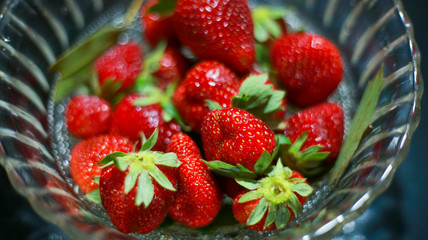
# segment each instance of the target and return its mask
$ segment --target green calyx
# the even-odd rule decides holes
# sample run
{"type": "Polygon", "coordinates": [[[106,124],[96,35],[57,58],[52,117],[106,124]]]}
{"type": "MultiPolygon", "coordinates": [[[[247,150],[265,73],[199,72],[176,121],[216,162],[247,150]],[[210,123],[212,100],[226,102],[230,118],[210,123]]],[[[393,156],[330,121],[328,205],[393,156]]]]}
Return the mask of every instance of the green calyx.
{"type": "Polygon", "coordinates": [[[306,131],[300,135],[297,140],[293,143],[289,141],[281,146],[281,152],[280,156],[284,164],[298,171],[304,175],[310,177],[315,176],[321,173],[326,170],[323,164],[329,155],[329,152],[319,152],[323,148],[318,145],[312,146],[301,151],[301,149],[308,137],[308,132],[306,131]]]}
{"type": "Polygon", "coordinates": [[[281,107],[282,101],[285,96],[285,92],[281,90],[274,90],[273,85],[271,84],[265,84],[268,80],[268,74],[263,74],[259,75],[251,75],[243,81],[239,90],[239,95],[232,98],[232,107],[239,108],[249,112],[259,118],[266,123],[269,127],[274,129],[281,121],[281,119],[274,118],[274,114],[284,109],[281,107]]]}
{"type": "Polygon", "coordinates": [[[149,206],[154,197],[154,187],[152,179],[164,188],[173,191],[177,191],[165,175],[158,167],[160,165],[171,167],[177,167],[181,164],[175,153],[166,153],[151,151],[151,149],[156,143],[158,135],[158,130],[156,129],[150,138],[144,141],[143,142],[141,150],[139,152],[131,153],[127,153],[117,152],[109,154],[98,163],[103,167],[114,165],[121,171],[128,171],[127,175],[126,175],[124,184],[125,186],[124,191],[126,195],[137,185],[137,191],[135,199],[137,207],[144,203],[145,207],[149,206]]]}
{"type": "Polygon", "coordinates": [[[253,19],[254,23],[254,36],[257,41],[262,43],[266,41],[271,37],[276,38],[280,37],[284,33],[280,24],[277,20],[283,19],[287,12],[287,9],[278,7],[258,6],[252,12],[253,19]]]}
{"type": "Polygon", "coordinates": [[[264,230],[270,225],[275,222],[276,228],[281,229],[285,227],[289,220],[291,215],[289,209],[291,209],[296,216],[301,211],[302,207],[296,194],[305,197],[312,193],[313,189],[309,184],[305,183],[305,179],[301,178],[292,178],[293,173],[291,169],[283,166],[281,161],[279,160],[277,164],[267,176],[259,180],[243,179],[236,179],[237,183],[250,190],[239,199],[240,204],[250,201],[261,198],[259,202],[250,215],[247,221],[247,225],[253,225],[257,223],[262,219],[266,212],[268,213],[264,226],[264,230]]]}
{"type": "Polygon", "coordinates": [[[170,16],[173,14],[177,1],[178,0],[159,0],[157,4],[153,5],[149,10],[149,13],[157,13],[165,17],[170,16]]]}

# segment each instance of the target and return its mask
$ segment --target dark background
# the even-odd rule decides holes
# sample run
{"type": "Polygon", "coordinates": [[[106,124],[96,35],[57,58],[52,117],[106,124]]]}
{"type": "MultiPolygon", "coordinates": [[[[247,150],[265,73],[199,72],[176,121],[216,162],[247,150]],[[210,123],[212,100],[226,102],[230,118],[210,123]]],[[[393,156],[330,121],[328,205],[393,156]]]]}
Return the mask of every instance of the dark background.
{"type": "MultiPolygon", "coordinates": [[[[354,222],[346,225],[342,234],[335,239],[356,239],[360,240],[367,239],[382,240],[409,239],[425,239],[428,232],[428,179],[428,167],[428,97],[424,96],[422,102],[421,122],[413,138],[410,151],[406,159],[399,168],[390,188],[376,200],[366,212],[354,222]]],[[[18,195],[9,183],[4,169],[0,167],[0,239],[51,240],[69,240],[55,225],[47,223],[34,212],[25,199],[18,195]]],[[[422,56],[422,75],[428,79],[428,59],[428,44],[428,0],[403,0],[406,9],[415,28],[415,34],[422,56]]]]}

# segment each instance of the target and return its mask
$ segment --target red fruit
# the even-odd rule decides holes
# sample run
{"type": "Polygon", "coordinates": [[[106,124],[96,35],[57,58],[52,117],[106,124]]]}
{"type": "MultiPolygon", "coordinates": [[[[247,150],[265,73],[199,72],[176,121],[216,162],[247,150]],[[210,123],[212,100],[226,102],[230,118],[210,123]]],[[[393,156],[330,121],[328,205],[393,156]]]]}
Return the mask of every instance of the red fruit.
{"type": "Polygon", "coordinates": [[[200,132],[202,120],[209,111],[206,100],[211,100],[218,103],[223,107],[231,107],[232,97],[238,94],[240,84],[238,78],[232,71],[222,64],[216,61],[202,61],[196,65],[189,71],[184,80],[179,86],[175,92],[173,98],[173,102],[184,122],[192,128],[195,132],[200,132]]]}
{"type": "Polygon", "coordinates": [[[235,197],[233,202],[232,209],[234,217],[249,228],[256,231],[279,229],[284,228],[289,221],[299,212],[308,195],[312,192],[312,188],[308,185],[302,175],[297,172],[292,171],[288,168],[283,168],[281,164],[278,164],[275,169],[275,172],[259,180],[247,180],[258,186],[256,189],[242,193],[235,197]],[[257,205],[265,206],[264,211],[254,214],[253,212],[257,205]],[[276,213],[270,222],[266,222],[271,211],[276,213]],[[283,219],[279,216],[283,215],[289,216],[283,219]],[[278,165],[283,171],[278,171],[278,165]],[[291,201],[295,205],[290,205],[291,201]],[[295,203],[299,201],[300,205],[295,203]],[[275,208],[271,209],[274,204],[275,208]]]}
{"type": "Polygon", "coordinates": [[[139,45],[135,42],[128,42],[127,44],[121,45],[117,45],[108,50],[95,61],[95,67],[98,75],[99,81],[101,88],[107,81],[111,80],[115,83],[120,84],[120,90],[125,90],[133,86],[138,76],[142,70],[143,58],[143,54],[141,49],[139,45]]]}
{"type": "Polygon", "coordinates": [[[108,131],[110,122],[111,114],[111,109],[110,104],[106,101],[96,96],[81,95],[77,95],[72,98],[68,104],[65,112],[65,116],[67,123],[68,131],[73,135],[77,137],[85,138],[105,133],[108,131]]]}
{"type": "Polygon", "coordinates": [[[344,134],[344,117],[342,108],[337,103],[323,103],[303,110],[292,116],[286,121],[286,128],[283,134],[289,138],[294,145],[298,142],[302,145],[298,148],[299,152],[289,151],[282,151],[281,155],[284,162],[292,168],[297,170],[303,174],[309,176],[313,170],[317,172],[333,165],[338,155],[341,148],[344,134]],[[315,145],[319,148],[317,152],[327,152],[328,156],[320,160],[315,159],[313,161],[309,158],[304,161],[301,161],[301,153],[315,145]],[[306,132],[307,134],[307,139],[302,142],[298,139],[306,132]],[[314,161],[318,163],[314,166],[314,161]],[[309,166],[305,164],[311,164],[309,166]]]}
{"type": "Polygon", "coordinates": [[[172,152],[176,153],[179,160],[183,158],[187,157],[191,155],[196,156],[199,158],[202,158],[200,151],[198,147],[191,137],[184,133],[177,133],[172,136],[169,143],[167,148],[167,152],[172,152]]]}
{"type": "Polygon", "coordinates": [[[144,98],[144,95],[134,93],[125,97],[116,107],[113,113],[111,123],[110,133],[126,137],[135,142],[140,142],[142,133],[146,136],[150,136],[157,127],[159,131],[159,137],[153,150],[161,151],[165,151],[172,135],[181,131],[180,126],[173,120],[169,122],[165,122],[163,119],[163,109],[159,103],[152,104],[144,106],[135,106],[134,101],[140,98],[144,98]]]}
{"type": "Polygon", "coordinates": [[[187,71],[189,64],[190,66],[188,59],[184,57],[180,51],[176,48],[168,46],[166,49],[159,63],[159,70],[152,74],[159,80],[158,85],[159,88],[164,89],[171,83],[180,81],[184,78],[187,71]]]}
{"type": "Polygon", "coordinates": [[[97,164],[102,159],[108,154],[119,151],[124,152],[130,152],[133,148],[133,144],[127,139],[122,137],[111,135],[101,135],[83,140],[76,144],[71,151],[70,166],[71,175],[76,183],[84,193],[89,193],[98,187],[98,184],[93,181],[93,177],[100,175],[101,171],[97,164]]]}
{"type": "Polygon", "coordinates": [[[234,178],[226,177],[224,176],[220,176],[218,181],[219,181],[222,191],[229,197],[233,199],[237,196],[242,193],[247,192],[247,189],[237,183],[234,178]]]}
{"type": "Polygon", "coordinates": [[[140,12],[141,16],[141,21],[143,28],[145,37],[150,46],[154,47],[162,40],[167,40],[169,44],[175,44],[178,42],[177,37],[172,27],[173,21],[171,16],[164,16],[156,12],[149,13],[148,10],[154,5],[158,3],[158,0],[150,0],[142,7],[140,12]]]}
{"type": "Polygon", "coordinates": [[[287,89],[287,96],[289,100],[299,107],[306,107],[326,100],[336,89],[342,78],[343,72],[343,65],[339,51],[335,45],[325,38],[317,35],[305,33],[297,33],[283,36],[274,42],[270,51],[270,56],[273,67],[277,73],[279,82],[287,89]]]}
{"type": "Polygon", "coordinates": [[[246,0],[236,0],[232,1],[228,0],[211,1],[203,0],[178,0],[173,17],[173,26],[180,41],[185,45],[200,59],[215,59],[223,62],[237,72],[247,72],[253,63],[255,58],[255,53],[253,31],[253,23],[251,13],[246,0]]]}
{"type": "Polygon", "coordinates": [[[262,121],[251,114],[243,110],[235,108],[226,108],[219,110],[213,110],[206,115],[202,124],[202,139],[207,161],[218,160],[234,165],[240,164],[254,172],[254,166],[264,151],[272,154],[276,145],[274,134],[262,121]]]}

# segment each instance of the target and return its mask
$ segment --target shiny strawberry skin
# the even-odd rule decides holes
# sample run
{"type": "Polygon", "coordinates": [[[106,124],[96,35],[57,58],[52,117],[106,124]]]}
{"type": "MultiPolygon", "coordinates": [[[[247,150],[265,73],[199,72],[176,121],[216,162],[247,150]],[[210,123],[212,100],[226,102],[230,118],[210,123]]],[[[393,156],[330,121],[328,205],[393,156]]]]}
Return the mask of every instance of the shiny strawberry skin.
{"type": "Polygon", "coordinates": [[[133,102],[137,99],[145,96],[137,93],[133,93],[125,97],[116,107],[113,113],[111,122],[110,133],[126,137],[135,142],[140,142],[142,132],[148,138],[153,132],[157,127],[159,131],[158,141],[152,150],[161,151],[165,151],[172,135],[181,131],[180,127],[175,121],[165,122],[162,117],[163,111],[162,107],[158,103],[145,106],[135,106],[133,102]]]}
{"type": "MultiPolygon", "coordinates": [[[[236,196],[233,201],[232,208],[233,214],[236,220],[245,225],[249,228],[256,231],[264,231],[276,229],[275,223],[270,224],[266,229],[263,229],[265,221],[267,216],[267,211],[261,220],[255,224],[250,226],[246,225],[248,219],[252,212],[262,198],[260,198],[247,202],[239,203],[239,199],[247,192],[243,192],[236,196]]],[[[304,178],[301,174],[293,170],[292,178],[304,178]]],[[[296,194],[299,201],[302,205],[306,200],[307,197],[299,196],[301,195],[296,194]]],[[[294,216],[294,212],[288,207],[290,214],[290,221],[294,216]]]]}
{"type": "Polygon", "coordinates": [[[100,86],[103,86],[108,80],[112,80],[121,84],[120,90],[124,90],[128,89],[133,86],[138,76],[142,70],[143,60],[143,53],[139,45],[135,42],[129,42],[122,45],[117,45],[113,47],[108,50],[95,61],[95,67],[98,75],[99,81],[100,86]]]}
{"type": "Polygon", "coordinates": [[[140,13],[141,17],[140,19],[144,32],[145,39],[146,39],[150,46],[155,47],[161,40],[165,40],[171,45],[177,45],[178,41],[177,37],[172,27],[173,21],[172,16],[163,16],[160,14],[155,12],[151,13],[148,12],[150,8],[158,2],[157,0],[151,0],[146,2],[141,9],[140,13]]]}
{"type": "Polygon", "coordinates": [[[66,108],[65,115],[68,131],[73,135],[77,137],[84,138],[91,137],[96,135],[103,134],[108,132],[111,116],[111,107],[109,103],[103,99],[96,96],[88,95],[78,95],[71,98],[66,108]]]}
{"type": "Polygon", "coordinates": [[[232,97],[238,95],[240,83],[236,75],[228,68],[220,62],[211,60],[209,61],[202,61],[189,70],[183,82],[178,87],[173,96],[173,102],[179,112],[185,123],[191,127],[195,132],[200,132],[203,117],[210,111],[205,100],[211,100],[218,103],[223,107],[231,107],[232,101],[232,97]]]}
{"type": "Polygon", "coordinates": [[[190,65],[189,61],[176,47],[168,46],[165,51],[159,63],[159,69],[153,75],[159,80],[158,85],[159,88],[164,89],[171,83],[178,82],[184,79],[185,76],[190,65]]]}
{"type": "Polygon", "coordinates": [[[211,111],[206,115],[202,124],[202,139],[207,161],[218,160],[234,165],[240,164],[254,172],[254,166],[264,151],[272,153],[276,145],[274,134],[262,121],[251,114],[243,110],[235,108],[223,108],[225,109],[211,111]]]}
{"type": "Polygon", "coordinates": [[[167,148],[167,152],[173,152],[177,154],[178,159],[181,159],[191,155],[197,156],[198,158],[202,158],[201,152],[200,151],[197,145],[190,136],[184,133],[175,133],[171,138],[167,148]]]}
{"type": "Polygon", "coordinates": [[[101,135],[93,137],[81,141],[75,145],[71,151],[70,166],[71,175],[76,183],[84,193],[88,193],[97,188],[98,184],[93,181],[93,176],[100,176],[101,170],[98,165],[98,162],[102,160],[108,154],[119,151],[124,152],[131,152],[133,149],[133,144],[128,139],[113,135],[101,135]]]}
{"type": "Polygon", "coordinates": [[[270,52],[271,63],[278,76],[279,83],[287,89],[287,96],[290,101],[299,107],[306,107],[324,101],[335,91],[343,76],[343,65],[339,50],[334,44],[322,36],[305,33],[296,33],[282,36],[273,43],[270,52]]]}
{"type": "Polygon", "coordinates": [[[247,72],[253,63],[255,58],[255,53],[253,31],[253,23],[251,13],[246,0],[236,0],[232,1],[228,0],[211,1],[203,0],[178,0],[173,17],[173,25],[179,39],[186,46],[200,59],[215,59],[223,62],[237,72],[247,72]]]}
{"type": "Polygon", "coordinates": [[[290,138],[291,142],[295,142],[300,135],[306,131],[308,131],[308,137],[301,150],[317,145],[321,146],[320,152],[330,152],[325,162],[326,166],[333,164],[338,155],[341,148],[344,134],[344,117],[342,108],[337,103],[322,103],[300,111],[288,119],[286,123],[286,128],[283,134],[290,138]]]}
{"type": "MultiPolygon", "coordinates": [[[[109,216],[112,222],[117,228],[120,231],[124,233],[139,233],[144,234],[153,231],[163,220],[167,215],[171,205],[174,201],[176,192],[168,190],[159,185],[156,181],[152,180],[154,188],[154,196],[152,202],[145,208],[143,204],[136,206],[135,199],[137,189],[137,185],[127,194],[125,194],[124,186],[125,178],[129,170],[123,172],[113,165],[102,170],[100,181],[100,191],[102,204],[109,216]]],[[[175,170],[167,167],[159,167],[176,189],[177,185],[177,181],[174,174],[175,170]]]]}

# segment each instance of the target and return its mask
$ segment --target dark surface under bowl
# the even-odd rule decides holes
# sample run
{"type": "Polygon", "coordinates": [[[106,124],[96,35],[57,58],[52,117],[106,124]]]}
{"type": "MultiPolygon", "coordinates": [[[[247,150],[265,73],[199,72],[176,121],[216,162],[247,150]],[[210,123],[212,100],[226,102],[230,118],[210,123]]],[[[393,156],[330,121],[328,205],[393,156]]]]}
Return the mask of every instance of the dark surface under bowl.
{"type": "MultiPolygon", "coordinates": [[[[418,128],[413,136],[410,151],[406,159],[399,168],[389,189],[373,202],[370,208],[353,222],[346,224],[341,235],[337,236],[336,239],[374,239],[378,240],[409,239],[425,239],[428,232],[427,226],[428,220],[428,209],[425,205],[428,201],[428,192],[426,188],[428,184],[428,162],[426,158],[428,154],[428,98],[425,94],[422,100],[421,120],[418,128]]],[[[0,168],[0,239],[53,240],[60,240],[69,239],[58,227],[43,220],[34,212],[26,200],[15,191],[11,186],[3,168],[0,168]]],[[[428,15],[426,11],[428,4],[427,0],[415,0],[411,1],[402,1],[414,25],[416,39],[422,55],[422,76],[428,76],[428,63],[424,60],[428,53],[428,15]]]]}

